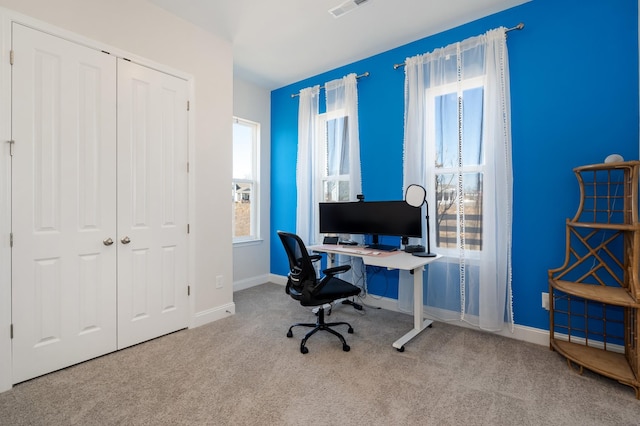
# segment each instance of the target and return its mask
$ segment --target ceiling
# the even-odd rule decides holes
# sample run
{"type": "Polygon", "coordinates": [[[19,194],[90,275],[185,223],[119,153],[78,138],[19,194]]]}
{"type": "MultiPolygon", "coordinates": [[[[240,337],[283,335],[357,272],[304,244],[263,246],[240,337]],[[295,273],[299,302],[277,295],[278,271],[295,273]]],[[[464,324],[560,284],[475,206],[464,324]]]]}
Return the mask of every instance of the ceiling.
{"type": "Polygon", "coordinates": [[[270,90],[275,89],[394,48],[402,45],[523,3],[530,0],[368,0],[337,19],[328,12],[346,0],[148,0],[152,3],[223,38],[232,44],[234,59],[234,75],[270,90]]]}

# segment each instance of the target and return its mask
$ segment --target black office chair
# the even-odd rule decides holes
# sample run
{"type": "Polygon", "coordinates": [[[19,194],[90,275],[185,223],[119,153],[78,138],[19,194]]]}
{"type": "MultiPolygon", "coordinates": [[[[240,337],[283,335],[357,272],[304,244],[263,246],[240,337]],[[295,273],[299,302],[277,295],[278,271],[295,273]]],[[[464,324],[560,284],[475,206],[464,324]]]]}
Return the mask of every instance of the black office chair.
{"type": "Polygon", "coordinates": [[[321,329],[327,331],[338,337],[342,343],[344,352],[351,350],[342,335],[331,328],[340,325],[348,325],[348,333],[353,333],[353,327],[348,322],[337,322],[325,323],[323,305],[341,299],[358,295],[362,289],[333,276],[351,269],[349,265],[344,265],[326,269],[322,272],[325,276],[321,278],[317,277],[313,262],[320,260],[321,255],[309,255],[303,242],[296,234],[278,231],[279,236],[288,255],[290,270],[286,287],[286,292],[294,299],[299,301],[302,306],[319,306],[316,323],[298,323],[291,325],[286,337],[293,337],[292,328],[299,326],[314,328],[307,333],[301,341],[300,350],[303,354],[309,353],[305,342],[314,334],[321,329]]]}

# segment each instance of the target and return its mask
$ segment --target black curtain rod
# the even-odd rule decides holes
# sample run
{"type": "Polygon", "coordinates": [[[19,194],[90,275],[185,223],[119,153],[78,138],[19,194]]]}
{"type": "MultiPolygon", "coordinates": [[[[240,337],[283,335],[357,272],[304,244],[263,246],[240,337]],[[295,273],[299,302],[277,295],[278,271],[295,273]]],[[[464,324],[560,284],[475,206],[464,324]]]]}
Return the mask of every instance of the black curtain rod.
{"type": "MultiPolygon", "coordinates": [[[[509,32],[515,30],[521,30],[523,29],[525,25],[521,22],[514,27],[505,29],[505,32],[509,32]]],[[[404,62],[399,64],[394,64],[393,67],[395,69],[399,68],[406,65],[404,62]]]]}
{"type": "MultiPolygon", "coordinates": [[[[359,79],[363,77],[367,77],[371,74],[368,71],[360,75],[357,75],[356,78],[359,79]]],[[[299,93],[295,93],[291,95],[292,98],[295,97],[299,96],[299,93]]],[[[324,89],[325,87],[326,86],[321,86],[320,89],[324,89]]]]}

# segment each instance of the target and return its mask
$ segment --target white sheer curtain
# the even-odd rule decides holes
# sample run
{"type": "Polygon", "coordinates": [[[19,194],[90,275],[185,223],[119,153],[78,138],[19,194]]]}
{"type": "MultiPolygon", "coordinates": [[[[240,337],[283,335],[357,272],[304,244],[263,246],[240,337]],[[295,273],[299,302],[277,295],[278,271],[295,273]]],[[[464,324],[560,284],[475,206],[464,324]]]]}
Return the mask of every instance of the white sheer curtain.
{"type": "MultiPolygon", "coordinates": [[[[462,320],[485,330],[500,331],[507,322],[513,330],[511,275],[512,182],[509,77],[505,28],[499,28],[476,37],[406,60],[405,101],[404,184],[421,183],[427,187],[430,211],[432,250],[445,256],[429,266],[426,293],[426,315],[443,320],[462,320]]],[[[401,279],[401,290],[407,288],[406,279],[401,279]]]]}
{"type": "Polygon", "coordinates": [[[336,192],[342,194],[333,201],[356,201],[356,195],[362,193],[359,135],[357,81],[356,74],[350,74],[342,78],[325,83],[326,118],[325,123],[332,121],[331,129],[335,133],[328,136],[329,127],[322,129],[318,128],[320,86],[300,90],[298,122],[298,151],[296,181],[297,187],[297,199],[296,232],[306,244],[318,243],[317,206],[319,202],[330,201],[327,195],[331,190],[332,185],[338,185],[336,192]],[[320,152],[326,152],[325,168],[320,167],[323,162],[318,157],[320,152]],[[327,149],[320,149],[321,143],[328,143],[327,149]]]}
{"type": "Polygon", "coordinates": [[[349,201],[357,200],[356,196],[362,192],[359,136],[357,80],[356,74],[352,73],[342,78],[325,83],[326,107],[327,115],[341,110],[346,118],[345,137],[333,138],[338,143],[327,151],[334,159],[328,163],[333,164],[340,169],[340,174],[349,174],[349,201]]]}
{"type": "Polygon", "coordinates": [[[315,236],[318,228],[313,208],[314,202],[317,197],[317,189],[316,180],[319,176],[315,154],[317,150],[318,136],[317,125],[320,85],[300,90],[299,97],[298,132],[298,147],[296,176],[297,198],[296,223],[296,232],[307,245],[315,242],[315,236]]]}
{"type": "MultiPolygon", "coordinates": [[[[327,174],[332,175],[349,175],[347,199],[340,199],[340,201],[357,201],[356,196],[362,193],[358,111],[357,79],[356,74],[350,74],[342,78],[325,83],[326,111],[328,116],[337,117],[341,116],[345,119],[339,119],[334,129],[338,134],[328,139],[334,141],[334,145],[328,147],[327,174]]],[[[356,285],[364,285],[365,276],[363,263],[361,258],[354,258],[349,256],[337,255],[336,260],[337,264],[349,263],[352,269],[342,274],[340,278],[356,285]]],[[[360,243],[364,241],[362,235],[352,235],[351,239],[360,243]]]]}

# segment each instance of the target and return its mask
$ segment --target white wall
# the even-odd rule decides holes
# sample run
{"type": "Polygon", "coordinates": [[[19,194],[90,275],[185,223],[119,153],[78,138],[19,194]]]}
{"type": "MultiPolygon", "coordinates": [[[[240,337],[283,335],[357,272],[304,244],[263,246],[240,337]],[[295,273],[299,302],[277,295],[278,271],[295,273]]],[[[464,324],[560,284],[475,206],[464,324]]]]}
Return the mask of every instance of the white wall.
{"type": "MultiPolygon", "coordinates": [[[[191,234],[190,277],[192,292],[192,312],[191,325],[196,326],[231,314],[236,310],[233,301],[233,287],[230,186],[232,165],[233,61],[231,44],[143,0],[0,0],[0,6],[118,49],[185,73],[193,77],[193,93],[190,131],[194,133],[191,138],[191,204],[194,208],[190,212],[191,234]],[[223,278],[223,288],[216,288],[215,283],[218,276],[223,278]]],[[[10,342],[8,333],[10,321],[10,284],[7,277],[10,265],[4,241],[0,250],[0,334],[0,391],[5,390],[10,382],[10,342]]],[[[0,198],[3,206],[0,210],[0,238],[8,237],[6,205],[8,198],[6,193],[7,145],[3,143],[0,169],[0,198]]],[[[3,62],[2,84],[3,96],[7,96],[7,40],[3,38],[0,56],[3,62]]],[[[5,101],[0,114],[6,120],[5,101]]],[[[1,128],[2,137],[7,137],[7,128],[1,128]]]]}
{"type": "Polygon", "coordinates": [[[234,277],[233,281],[234,291],[265,283],[269,280],[270,260],[270,142],[270,91],[243,80],[235,79],[234,83],[233,98],[234,102],[233,113],[237,117],[260,123],[261,127],[260,142],[259,184],[260,188],[260,241],[256,242],[235,244],[233,250],[233,269],[234,277]]]}

